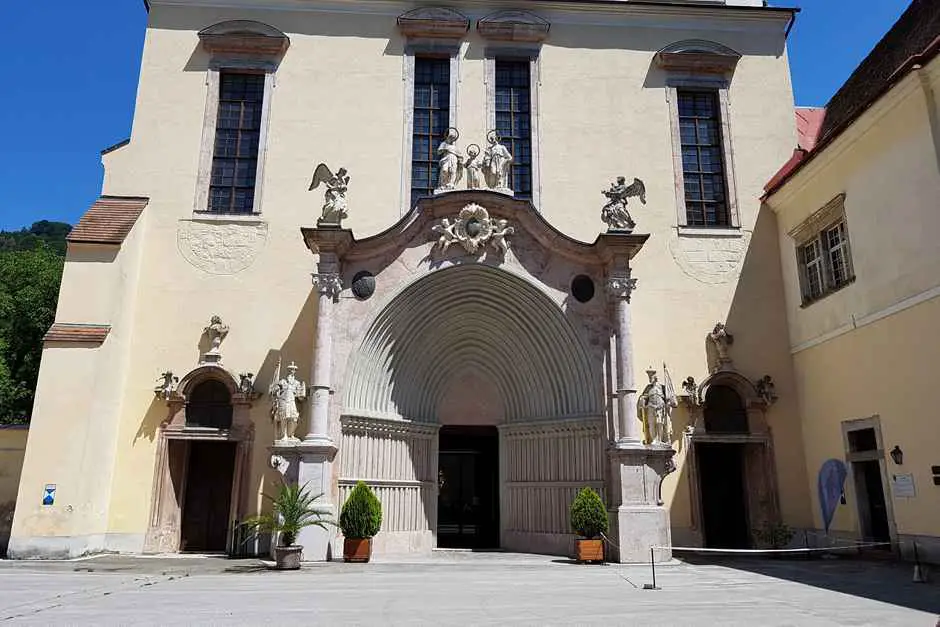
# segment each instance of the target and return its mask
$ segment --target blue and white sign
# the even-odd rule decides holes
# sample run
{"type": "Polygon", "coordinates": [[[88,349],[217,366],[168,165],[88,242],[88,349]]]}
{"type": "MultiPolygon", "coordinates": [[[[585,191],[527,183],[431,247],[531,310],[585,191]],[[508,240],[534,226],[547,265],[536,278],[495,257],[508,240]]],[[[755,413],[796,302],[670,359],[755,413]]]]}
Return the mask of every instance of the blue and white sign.
{"type": "Polygon", "coordinates": [[[53,505],[55,500],[56,484],[46,484],[44,488],[42,503],[44,505],[53,505]]]}

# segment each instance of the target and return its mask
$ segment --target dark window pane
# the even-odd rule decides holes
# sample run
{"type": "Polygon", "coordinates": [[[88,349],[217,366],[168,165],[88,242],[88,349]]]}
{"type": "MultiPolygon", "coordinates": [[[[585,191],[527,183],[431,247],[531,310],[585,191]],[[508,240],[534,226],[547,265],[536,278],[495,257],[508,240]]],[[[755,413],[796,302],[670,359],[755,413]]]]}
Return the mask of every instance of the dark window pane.
{"type": "Polygon", "coordinates": [[[228,213],[249,213],[253,210],[254,190],[260,139],[260,129],[263,111],[264,76],[260,74],[247,74],[223,72],[220,77],[219,103],[209,197],[209,211],[228,213]]]}
{"type": "Polygon", "coordinates": [[[727,226],[730,222],[726,202],[726,188],[717,93],[704,91],[678,91],[679,128],[688,224],[699,226],[727,226]]]}
{"type": "Polygon", "coordinates": [[[412,204],[421,198],[431,195],[437,183],[438,156],[436,151],[449,126],[449,118],[450,59],[444,58],[431,58],[417,57],[415,61],[415,70],[412,152],[411,194],[412,204]]]}

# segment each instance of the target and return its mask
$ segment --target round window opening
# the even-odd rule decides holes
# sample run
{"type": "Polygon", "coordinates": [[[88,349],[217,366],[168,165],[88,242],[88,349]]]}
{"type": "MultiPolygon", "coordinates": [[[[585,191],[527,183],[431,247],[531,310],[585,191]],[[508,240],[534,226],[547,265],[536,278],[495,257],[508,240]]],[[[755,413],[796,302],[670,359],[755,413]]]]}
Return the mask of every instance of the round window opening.
{"type": "Polygon", "coordinates": [[[374,275],[367,271],[361,271],[353,277],[352,284],[352,292],[359,300],[365,300],[371,297],[375,291],[376,283],[374,275]]]}
{"type": "Polygon", "coordinates": [[[578,302],[585,303],[589,302],[594,296],[595,292],[595,286],[593,280],[589,277],[585,275],[578,275],[571,281],[571,294],[578,302]]]}

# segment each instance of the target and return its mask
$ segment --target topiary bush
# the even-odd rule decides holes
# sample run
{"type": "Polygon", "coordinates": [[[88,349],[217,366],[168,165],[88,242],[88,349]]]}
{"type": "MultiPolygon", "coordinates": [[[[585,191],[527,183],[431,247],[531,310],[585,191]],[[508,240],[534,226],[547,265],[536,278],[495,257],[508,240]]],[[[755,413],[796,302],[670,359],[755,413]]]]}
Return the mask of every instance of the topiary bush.
{"type": "Polygon", "coordinates": [[[342,508],[339,522],[343,535],[350,539],[365,539],[374,537],[380,530],[382,519],[382,510],[381,503],[369,486],[360,480],[353,489],[342,508]]]}
{"type": "Polygon", "coordinates": [[[606,508],[599,494],[590,487],[585,487],[579,491],[571,505],[570,511],[571,527],[581,537],[589,539],[595,538],[608,531],[609,525],[606,508]]]}

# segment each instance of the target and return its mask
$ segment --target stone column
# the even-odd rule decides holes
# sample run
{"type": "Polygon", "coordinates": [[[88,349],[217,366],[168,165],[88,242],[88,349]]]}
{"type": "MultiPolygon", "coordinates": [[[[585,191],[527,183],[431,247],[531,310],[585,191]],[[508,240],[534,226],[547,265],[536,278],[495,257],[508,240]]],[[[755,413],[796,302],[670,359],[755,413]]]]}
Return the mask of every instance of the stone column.
{"type": "Polygon", "coordinates": [[[304,440],[305,444],[317,444],[334,446],[328,430],[329,409],[332,392],[331,382],[332,354],[333,314],[334,303],[343,287],[338,272],[323,272],[325,266],[329,267],[339,265],[321,262],[319,266],[320,272],[313,275],[313,284],[319,291],[314,353],[310,380],[311,400],[308,406],[308,432],[304,440]]]}
{"type": "Polygon", "coordinates": [[[616,350],[615,361],[616,373],[618,422],[619,434],[617,440],[618,446],[635,446],[643,444],[637,416],[637,393],[633,368],[632,327],[630,305],[631,295],[636,286],[637,280],[631,277],[629,268],[619,276],[612,276],[608,279],[607,286],[614,305],[614,323],[616,334],[616,350]]]}
{"type": "MultiPolygon", "coordinates": [[[[333,325],[334,307],[342,287],[337,256],[330,253],[322,253],[317,268],[318,272],[313,275],[313,284],[319,294],[315,336],[315,343],[310,380],[310,399],[307,405],[308,431],[302,443],[289,445],[285,448],[277,447],[272,451],[287,460],[288,468],[284,473],[287,480],[306,487],[312,495],[320,495],[316,502],[317,507],[327,511],[330,519],[337,521],[337,506],[332,502],[333,490],[332,467],[337,448],[329,433],[330,404],[333,391],[331,386],[333,325]]],[[[335,534],[333,530],[316,527],[307,527],[299,534],[298,543],[304,547],[303,561],[322,561],[332,559],[331,546],[335,534]]]]}

